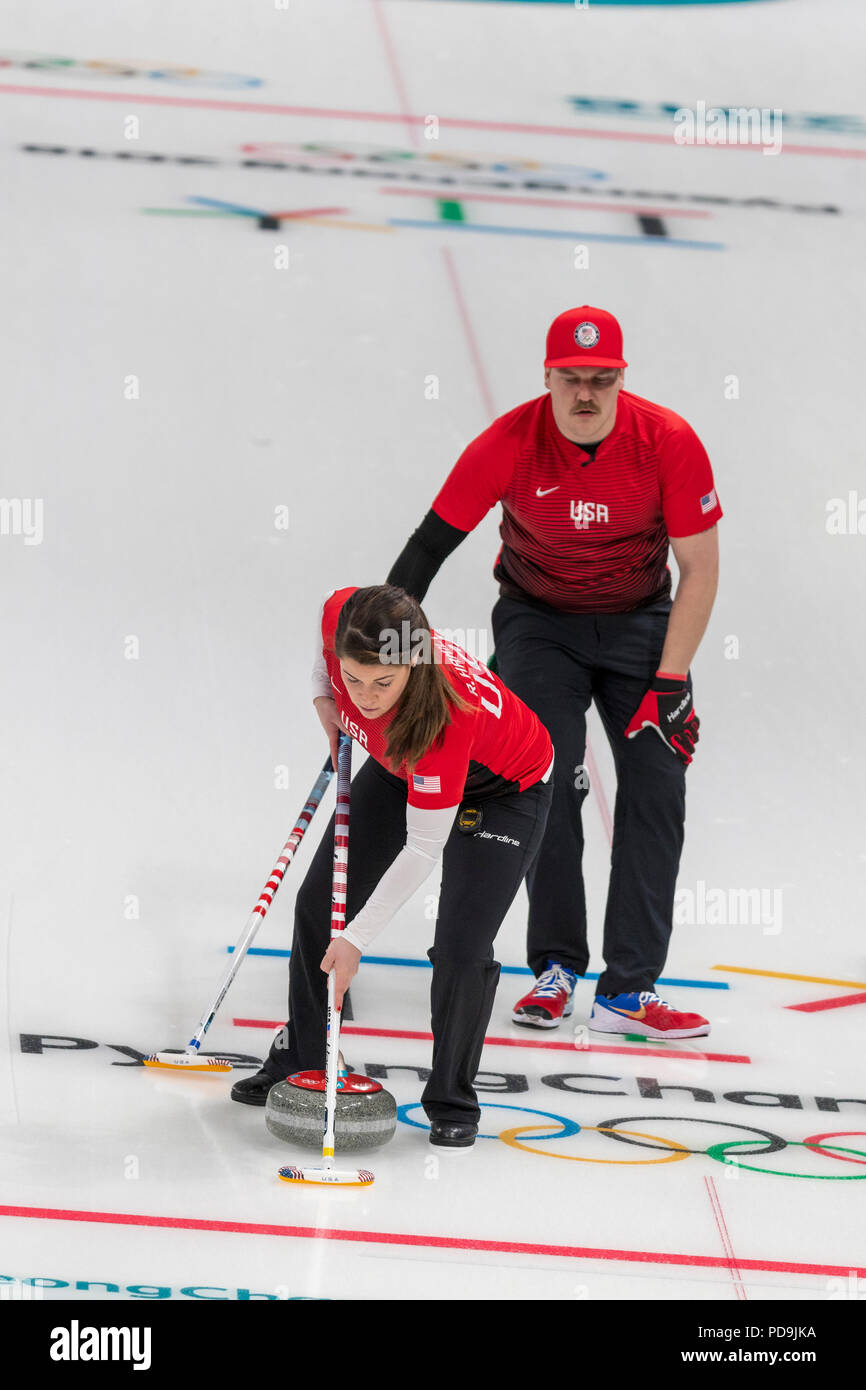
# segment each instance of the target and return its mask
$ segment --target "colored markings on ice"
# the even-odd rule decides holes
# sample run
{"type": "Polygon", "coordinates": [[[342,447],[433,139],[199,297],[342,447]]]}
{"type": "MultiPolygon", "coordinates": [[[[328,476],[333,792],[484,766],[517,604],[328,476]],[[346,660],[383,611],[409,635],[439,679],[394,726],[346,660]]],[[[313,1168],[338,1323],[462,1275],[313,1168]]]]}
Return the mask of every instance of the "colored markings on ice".
{"type": "Polygon", "coordinates": [[[716,964],[710,968],[721,972],[743,974],[771,978],[797,981],[834,986],[848,987],[861,990],[866,989],[866,981],[855,981],[836,978],[814,976],[810,975],[716,964]]]}
{"type": "MultiPolygon", "coordinates": [[[[487,224],[471,224],[461,220],[450,224],[455,231],[568,240],[582,242],[600,242],[629,245],[654,245],[706,251],[722,251],[727,248],[724,243],[675,238],[659,234],[657,230],[648,235],[605,234],[580,231],[487,224]]],[[[441,229],[441,221],[421,219],[393,218],[388,221],[389,226],[422,229],[441,229]]]]}
{"type": "Polygon", "coordinates": [[[785,1006],[789,1010],[809,1013],[834,1009],[859,1004],[866,1003],[866,993],[862,993],[840,996],[793,1005],[785,1006]]]}
{"type": "MultiPolygon", "coordinates": [[[[500,1037],[487,1035],[484,1040],[485,1046],[554,1050],[581,1054],[612,1054],[622,1056],[660,1056],[658,1047],[636,1046],[625,1047],[613,1045],[572,1041],[568,1042],[512,1037],[500,1037]]],[[[415,1030],[371,1028],[354,1026],[341,1028],[341,1036],[346,1035],[430,1042],[434,1039],[432,1033],[415,1030]]],[[[673,1040],[666,1044],[668,1055],[680,1061],[708,1061],[728,1063],[751,1064],[751,1058],[747,1055],[709,1053],[676,1049],[673,1040]]],[[[283,1023],[265,1019],[233,1018],[232,1025],[237,1027],[276,1030],[283,1027],[283,1023]]],[[[641,1038],[641,1043],[654,1042],[649,1039],[641,1038]]]]}
{"type": "MultiPolygon", "coordinates": [[[[208,1219],[175,1215],[47,1208],[5,1205],[0,1207],[0,1217],[91,1223],[243,1234],[248,1236],[269,1236],[320,1241],[325,1240],[462,1251],[472,1250],[496,1253],[561,1257],[569,1259],[594,1259],[730,1270],[730,1256],[684,1252],[639,1250],[545,1244],[450,1235],[332,1228],[324,1226],[297,1226],[208,1219]]],[[[836,1265],[763,1259],[737,1259],[739,1270],[849,1277],[866,1278],[866,1267],[858,1267],[852,1263],[836,1265]]]]}
{"type": "MultiPolygon", "coordinates": [[[[796,973],[773,971],[716,964],[712,969],[729,973],[735,973],[767,978],[844,987],[859,991],[866,989],[866,982],[814,976],[796,973]]],[[[859,992],[852,994],[785,1006],[787,1010],[807,1013],[820,1012],[862,1003],[866,1003],[866,993],[859,992]]]]}
{"type": "MultiPolygon", "coordinates": [[[[661,977],[657,983],[666,987],[695,988],[719,990],[727,990],[731,987],[727,982],[661,977]]],[[[364,963],[391,966],[432,969],[432,963],[426,958],[420,959],[364,955],[364,963]]],[[[251,947],[247,954],[288,959],[292,953],[286,949],[251,947]]],[[[527,967],[502,965],[500,973],[530,976],[534,973],[527,967]]],[[[583,978],[590,980],[597,980],[600,972],[588,972],[583,978]]],[[[235,946],[229,946],[225,949],[229,954],[233,953],[235,946]]]]}

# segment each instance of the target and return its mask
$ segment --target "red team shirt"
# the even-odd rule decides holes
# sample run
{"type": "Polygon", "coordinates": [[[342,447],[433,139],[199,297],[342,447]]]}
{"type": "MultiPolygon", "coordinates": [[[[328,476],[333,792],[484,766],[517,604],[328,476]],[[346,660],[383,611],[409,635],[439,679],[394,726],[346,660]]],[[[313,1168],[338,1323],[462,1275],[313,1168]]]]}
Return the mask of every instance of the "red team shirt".
{"type": "Polygon", "coordinates": [[[470,704],[468,710],[451,710],[451,721],[433,747],[420,760],[409,777],[405,765],[399,770],[392,768],[387,759],[385,734],[394,711],[378,719],[366,719],[354,704],[340,674],[340,664],[333,647],[339,612],[357,586],[337,590],[325,601],[322,619],[323,654],[343,727],[384,768],[408,782],[408,804],[423,809],[437,810],[456,806],[467,797],[489,796],[517,790],[523,791],[544,777],[552,762],[553,750],[549,734],[533,712],[479,661],[459,647],[434,633],[434,646],[442,655],[442,670],[457,693],[470,704]]]}
{"type": "Polygon", "coordinates": [[[502,502],[501,546],[494,572],[506,596],[531,598],[566,612],[623,612],[647,606],[670,594],[671,584],[667,561],[669,537],[687,537],[713,527],[723,514],[716,495],[710,461],[694,430],[674,412],[620,389],[614,430],[596,447],[594,458],[558,431],[548,391],[500,417],[464,450],[434,501],[433,509],[444,522],[470,532],[497,502],[502,502]]]}

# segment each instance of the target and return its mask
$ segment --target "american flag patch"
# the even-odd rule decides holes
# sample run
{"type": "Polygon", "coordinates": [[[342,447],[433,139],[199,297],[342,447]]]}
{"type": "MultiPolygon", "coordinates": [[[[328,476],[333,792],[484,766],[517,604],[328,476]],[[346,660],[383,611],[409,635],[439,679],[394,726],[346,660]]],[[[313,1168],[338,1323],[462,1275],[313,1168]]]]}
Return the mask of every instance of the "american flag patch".
{"type": "Polygon", "coordinates": [[[421,793],[441,794],[441,782],[439,776],[422,776],[417,774],[413,774],[413,789],[421,793]]]}
{"type": "Polygon", "coordinates": [[[716,492],[713,488],[709,493],[700,499],[700,503],[702,514],[705,514],[714,508],[717,504],[716,492]]]}

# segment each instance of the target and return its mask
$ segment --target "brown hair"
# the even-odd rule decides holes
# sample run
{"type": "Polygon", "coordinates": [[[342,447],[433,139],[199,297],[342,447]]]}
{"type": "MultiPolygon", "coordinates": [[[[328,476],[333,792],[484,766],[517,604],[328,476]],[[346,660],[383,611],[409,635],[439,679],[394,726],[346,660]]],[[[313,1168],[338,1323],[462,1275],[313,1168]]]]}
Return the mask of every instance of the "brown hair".
{"type": "Polygon", "coordinates": [[[420,604],[402,589],[392,585],[379,585],[359,589],[347,599],[339,615],[334,641],[334,651],[338,658],[349,658],[364,664],[405,665],[411,668],[406,686],[386,731],[386,750],[392,769],[396,770],[405,762],[409,771],[440,738],[446,726],[451,723],[452,709],[472,708],[454,689],[441,668],[441,662],[434,650],[430,627],[420,604]]]}

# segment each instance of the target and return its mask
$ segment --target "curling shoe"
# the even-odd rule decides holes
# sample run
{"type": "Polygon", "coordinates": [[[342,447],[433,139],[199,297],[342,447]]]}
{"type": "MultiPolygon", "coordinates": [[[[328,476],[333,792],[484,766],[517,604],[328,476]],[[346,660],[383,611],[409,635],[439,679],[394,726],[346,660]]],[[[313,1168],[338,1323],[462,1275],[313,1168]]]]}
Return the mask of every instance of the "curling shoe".
{"type": "Polygon", "coordinates": [[[679,1039],[709,1035],[710,1023],[699,1014],[679,1012],[653,992],[643,991],[612,996],[596,995],[589,1023],[590,1030],[607,1033],[628,1033],[656,1039],[679,1039]]]}
{"type": "Polygon", "coordinates": [[[578,976],[570,969],[553,960],[547,960],[548,968],[537,978],[533,987],[514,1007],[511,1021],[520,1025],[548,1029],[557,1027],[563,1018],[568,1017],[573,1011],[573,993],[578,976]]]}
{"type": "Polygon", "coordinates": [[[474,1143],[478,1133],[478,1125],[474,1123],[464,1123],[436,1120],[431,1120],[429,1140],[431,1145],[440,1148],[459,1149],[471,1147],[474,1143]]]}
{"type": "Polygon", "coordinates": [[[237,1081],[231,1089],[230,1096],[232,1100],[245,1104],[265,1107],[270,1089],[283,1078],[273,1076],[265,1070],[261,1070],[255,1074],[237,1081]]]}

